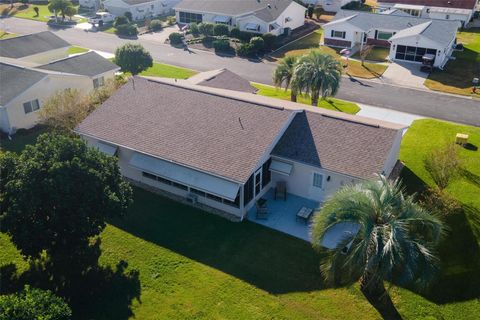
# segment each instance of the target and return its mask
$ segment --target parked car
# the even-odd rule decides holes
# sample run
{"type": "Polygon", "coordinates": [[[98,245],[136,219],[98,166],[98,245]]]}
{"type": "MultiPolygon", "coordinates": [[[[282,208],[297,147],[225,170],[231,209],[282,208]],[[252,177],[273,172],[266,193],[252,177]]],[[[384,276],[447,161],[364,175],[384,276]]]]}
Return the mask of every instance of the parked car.
{"type": "Polygon", "coordinates": [[[108,12],[97,12],[94,17],[88,19],[88,22],[94,25],[97,24],[102,24],[113,23],[115,16],[112,14],[108,12]]]}

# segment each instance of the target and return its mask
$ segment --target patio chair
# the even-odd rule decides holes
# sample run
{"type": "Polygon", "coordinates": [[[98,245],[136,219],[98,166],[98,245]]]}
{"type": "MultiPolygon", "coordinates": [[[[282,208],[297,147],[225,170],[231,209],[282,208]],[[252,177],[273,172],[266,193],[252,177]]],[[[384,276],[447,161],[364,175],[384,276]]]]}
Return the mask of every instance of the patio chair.
{"type": "Polygon", "coordinates": [[[268,209],[266,201],[261,201],[257,200],[256,203],[256,219],[267,219],[268,217],[268,209]]]}
{"type": "Polygon", "coordinates": [[[283,197],[283,198],[286,202],[287,196],[287,189],[286,182],[284,181],[278,181],[275,188],[274,197],[275,201],[277,198],[278,197],[283,197]]]}

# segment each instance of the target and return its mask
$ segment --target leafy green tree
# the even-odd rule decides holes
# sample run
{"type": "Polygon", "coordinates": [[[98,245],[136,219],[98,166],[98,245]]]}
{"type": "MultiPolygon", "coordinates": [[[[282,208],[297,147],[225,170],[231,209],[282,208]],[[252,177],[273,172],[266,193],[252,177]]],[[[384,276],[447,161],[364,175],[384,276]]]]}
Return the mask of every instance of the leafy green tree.
{"type": "Polygon", "coordinates": [[[198,26],[198,24],[196,23],[191,23],[190,25],[189,23],[189,28],[192,34],[192,35],[197,36],[198,36],[200,32],[198,26]]]}
{"type": "Polygon", "coordinates": [[[77,15],[77,9],[72,6],[67,6],[64,10],[64,14],[69,17],[70,20],[72,20],[72,18],[76,13],[77,15]]]}
{"type": "Polygon", "coordinates": [[[116,16],[113,23],[113,27],[117,28],[118,26],[122,25],[129,24],[129,21],[127,17],[125,16],[116,16]]]}
{"type": "Polygon", "coordinates": [[[175,32],[174,32],[169,35],[169,39],[171,44],[176,45],[182,43],[182,41],[183,37],[181,33],[175,32]]]}
{"type": "Polygon", "coordinates": [[[91,259],[98,259],[98,242],[92,246],[92,242],[106,226],[106,218],[121,216],[132,201],[132,190],[128,183],[123,180],[115,157],[108,156],[93,148],[88,147],[82,139],[58,134],[44,134],[39,136],[35,145],[28,145],[19,156],[12,153],[5,154],[0,161],[0,170],[8,170],[0,198],[0,206],[2,210],[1,223],[2,231],[11,236],[12,241],[23,255],[33,260],[39,259],[46,252],[47,265],[59,279],[67,279],[78,275],[89,268],[98,264],[91,259]]]}
{"type": "Polygon", "coordinates": [[[132,75],[136,75],[149,68],[153,66],[153,60],[150,54],[141,44],[128,43],[117,48],[115,54],[115,63],[121,67],[122,71],[126,72],[130,72],[132,75]]]}
{"type": "Polygon", "coordinates": [[[227,25],[223,24],[216,24],[214,25],[214,29],[213,31],[215,36],[225,36],[229,35],[229,29],[227,25]]]}
{"type": "Polygon", "coordinates": [[[258,52],[263,50],[265,46],[265,45],[264,41],[262,37],[252,37],[249,42],[252,46],[254,51],[258,52]]]}
{"type": "Polygon", "coordinates": [[[214,33],[214,24],[210,23],[200,23],[198,26],[200,33],[204,35],[205,36],[212,36],[214,33]]]}
{"type": "Polygon", "coordinates": [[[34,288],[31,288],[27,285],[21,292],[14,294],[0,296],[0,320],[67,320],[71,318],[72,314],[71,309],[63,299],[55,295],[51,292],[34,288]]]}
{"type": "Polygon", "coordinates": [[[73,3],[69,0],[51,0],[48,6],[49,11],[55,14],[55,17],[57,17],[59,13],[62,15],[62,19],[64,20],[66,15],[67,15],[67,12],[71,12],[70,9],[66,9],[70,7],[74,8],[73,7],[73,3]]]}
{"type": "Polygon", "coordinates": [[[401,319],[400,315],[393,304],[384,285],[385,280],[401,285],[409,284],[424,287],[431,281],[435,274],[437,261],[434,251],[444,231],[442,222],[417,204],[412,196],[404,195],[400,181],[388,181],[384,176],[379,179],[375,181],[366,181],[355,185],[345,186],[326,202],[314,219],[312,229],[312,242],[315,248],[324,253],[320,268],[325,279],[336,284],[351,283],[360,279],[360,289],[367,299],[380,313],[384,319],[401,319]],[[358,232],[344,233],[345,235],[334,248],[329,250],[322,248],[323,241],[344,226],[353,224],[359,227],[358,232]]]}
{"type": "Polygon", "coordinates": [[[136,25],[131,23],[127,23],[129,24],[122,24],[117,26],[115,32],[116,34],[126,36],[134,36],[138,35],[138,29],[136,25]]]}
{"type": "Polygon", "coordinates": [[[294,82],[299,92],[302,92],[311,96],[313,107],[318,105],[319,96],[323,99],[329,96],[334,96],[338,91],[341,79],[341,65],[333,56],[316,51],[311,51],[310,53],[299,58],[295,70],[294,82]]]}
{"type": "Polygon", "coordinates": [[[230,30],[230,35],[231,37],[239,39],[241,34],[241,30],[237,27],[235,27],[230,30]]]}
{"type": "Polygon", "coordinates": [[[155,19],[151,20],[148,26],[149,30],[154,31],[158,31],[162,29],[163,28],[162,21],[158,19],[155,19]]]}
{"type": "Polygon", "coordinates": [[[297,57],[293,56],[287,56],[281,60],[274,72],[273,77],[273,81],[276,87],[280,87],[285,86],[285,90],[291,89],[291,101],[296,102],[297,100],[297,89],[294,82],[292,83],[295,71],[295,67],[297,62],[297,57]]]}

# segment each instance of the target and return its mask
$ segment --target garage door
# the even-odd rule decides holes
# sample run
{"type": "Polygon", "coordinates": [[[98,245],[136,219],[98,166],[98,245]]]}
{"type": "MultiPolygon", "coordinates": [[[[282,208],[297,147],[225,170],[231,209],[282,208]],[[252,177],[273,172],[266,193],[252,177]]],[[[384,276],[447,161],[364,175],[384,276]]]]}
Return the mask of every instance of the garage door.
{"type": "Polygon", "coordinates": [[[426,48],[420,47],[415,47],[409,46],[397,45],[396,54],[395,59],[400,60],[422,62],[422,57],[426,54],[433,54],[435,57],[437,50],[435,49],[426,48]]]}

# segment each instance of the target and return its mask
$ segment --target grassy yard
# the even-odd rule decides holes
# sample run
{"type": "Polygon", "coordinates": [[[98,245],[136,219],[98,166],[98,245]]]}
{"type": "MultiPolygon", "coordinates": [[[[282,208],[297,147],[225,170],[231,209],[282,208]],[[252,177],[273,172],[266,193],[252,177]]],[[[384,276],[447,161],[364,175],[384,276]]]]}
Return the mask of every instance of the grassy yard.
{"type": "Polygon", "coordinates": [[[74,46],[72,46],[68,49],[67,53],[70,55],[82,53],[89,51],[90,50],[82,47],[74,46]]]}
{"type": "Polygon", "coordinates": [[[174,66],[155,62],[152,67],[141,73],[140,75],[145,76],[164,77],[169,78],[186,79],[196,74],[197,72],[193,70],[174,66]]]}
{"type": "MultiPolygon", "coordinates": [[[[389,57],[390,50],[389,48],[379,47],[375,46],[369,53],[366,58],[367,61],[372,61],[383,62],[387,61],[388,55],[389,57]]],[[[352,56],[352,57],[356,59],[361,59],[360,56],[359,51],[352,56]]]]}
{"type": "Polygon", "coordinates": [[[4,151],[21,152],[27,144],[34,144],[37,138],[40,134],[45,133],[48,129],[38,126],[34,128],[27,130],[19,130],[13,137],[11,141],[3,135],[0,138],[0,151],[4,151]]]}
{"type": "MultiPolygon", "coordinates": [[[[14,9],[10,8],[10,4],[0,4],[0,12],[4,15],[14,16],[18,18],[22,18],[27,19],[40,21],[47,22],[51,19],[49,17],[53,15],[48,9],[48,5],[42,4],[31,4],[25,5],[21,3],[14,3],[14,9]],[[34,6],[39,8],[39,13],[37,16],[34,10],[34,6]]],[[[78,21],[83,23],[87,19],[82,19],[78,21]]],[[[73,5],[78,10],[80,5],[73,5]]],[[[68,17],[65,19],[69,19],[68,17]]]]}
{"type": "MultiPolygon", "coordinates": [[[[446,66],[445,70],[435,70],[425,82],[425,85],[432,90],[464,95],[472,95],[472,79],[475,77],[480,78],[480,28],[475,29],[469,29],[458,33],[457,38],[459,43],[463,43],[465,47],[463,52],[456,52],[455,54],[456,60],[449,61],[446,66]]],[[[477,90],[477,97],[480,97],[480,90],[477,90]]]]}
{"type": "MultiPolygon", "coordinates": [[[[319,103],[319,107],[332,110],[339,111],[351,114],[355,114],[361,109],[354,103],[350,102],[333,98],[329,98],[324,100],[319,103]]],[[[252,83],[253,86],[259,89],[257,94],[280,99],[286,100],[290,100],[290,90],[287,91],[270,86],[256,83],[252,83]]],[[[310,105],[312,103],[309,97],[299,96],[297,102],[310,105]]]]}
{"type": "Polygon", "coordinates": [[[0,29],[0,40],[5,39],[7,39],[17,37],[17,35],[13,33],[10,33],[0,29]]]}
{"type": "MultiPolygon", "coordinates": [[[[324,53],[332,55],[342,62],[342,64],[346,65],[346,60],[341,57],[339,53],[340,49],[336,49],[325,46],[320,46],[323,30],[318,28],[316,31],[305,37],[288,45],[281,50],[276,52],[271,58],[278,60],[286,56],[299,56],[307,53],[312,50],[319,50],[324,53]]],[[[362,65],[360,61],[350,60],[347,67],[345,67],[344,72],[352,77],[367,78],[376,78],[382,75],[388,67],[382,64],[366,62],[362,65]]],[[[374,55],[379,56],[385,54],[378,50],[374,55]]]]}

